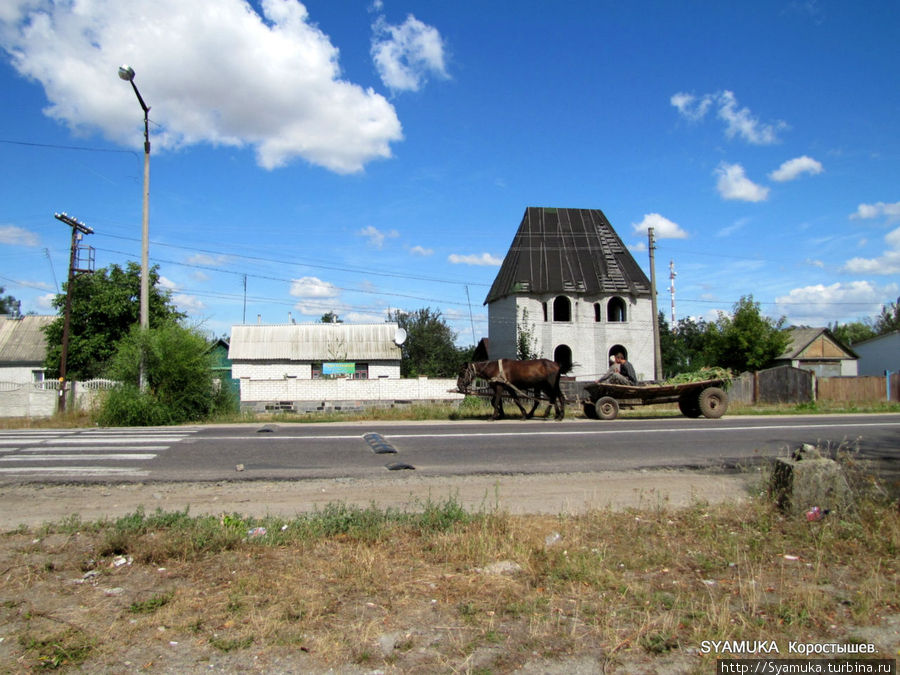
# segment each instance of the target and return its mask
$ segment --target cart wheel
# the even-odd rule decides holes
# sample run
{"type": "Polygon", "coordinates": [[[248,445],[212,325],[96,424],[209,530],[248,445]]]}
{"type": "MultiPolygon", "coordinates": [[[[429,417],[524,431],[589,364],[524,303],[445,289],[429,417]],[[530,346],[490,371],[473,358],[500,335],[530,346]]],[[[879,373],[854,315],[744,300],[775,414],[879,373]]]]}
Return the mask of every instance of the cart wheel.
{"type": "Polygon", "coordinates": [[[679,398],[678,405],[679,409],[684,416],[690,418],[697,418],[701,416],[699,397],[694,394],[689,395],[679,398]]]}
{"type": "Polygon", "coordinates": [[[726,412],[728,405],[728,398],[726,392],[720,388],[716,387],[708,387],[701,392],[698,400],[700,411],[706,418],[719,418],[726,412]]]}
{"type": "Polygon", "coordinates": [[[599,415],[596,408],[594,403],[590,401],[583,401],[583,411],[586,417],[593,420],[599,419],[599,415]]]}
{"type": "Polygon", "coordinates": [[[600,419],[605,420],[612,420],[617,417],[619,410],[619,405],[615,398],[608,396],[603,396],[595,404],[596,411],[600,419]]]}

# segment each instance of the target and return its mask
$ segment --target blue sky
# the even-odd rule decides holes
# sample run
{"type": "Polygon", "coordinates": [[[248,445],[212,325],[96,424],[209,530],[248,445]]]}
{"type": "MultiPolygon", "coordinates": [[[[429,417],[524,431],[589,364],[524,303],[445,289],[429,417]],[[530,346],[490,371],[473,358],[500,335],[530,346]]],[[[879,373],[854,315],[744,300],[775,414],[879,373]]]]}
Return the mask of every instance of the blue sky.
{"type": "Polygon", "coordinates": [[[150,256],[179,307],[213,334],[228,334],[235,323],[314,321],[330,310],[349,322],[383,321],[389,309],[438,308],[466,345],[487,334],[485,296],[527,206],[600,208],[649,274],[646,227],[655,227],[659,308],[670,315],[669,263],[674,262],[676,315],[711,318],[751,293],[768,316],[816,326],[874,316],[900,293],[900,6],[890,2],[474,2],[353,2],[274,0],[149,0],[145,2],[7,0],[0,5],[0,287],[22,300],[22,312],[50,313],[49,299],[67,276],[69,229],[52,216],[63,211],[95,229],[85,241],[96,249],[96,267],[140,259],[144,116],[129,84],[117,78],[117,66],[128,63],[151,112],[150,256]]]}

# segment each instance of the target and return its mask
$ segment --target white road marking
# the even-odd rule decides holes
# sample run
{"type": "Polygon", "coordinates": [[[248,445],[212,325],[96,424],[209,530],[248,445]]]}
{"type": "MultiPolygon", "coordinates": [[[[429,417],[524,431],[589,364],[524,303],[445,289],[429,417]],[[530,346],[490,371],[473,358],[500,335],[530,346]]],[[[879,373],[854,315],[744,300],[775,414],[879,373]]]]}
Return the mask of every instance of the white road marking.
{"type": "Polygon", "coordinates": [[[0,474],[54,473],[59,473],[85,475],[93,475],[97,476],[108,475],[145,477],[149,475],[150,471],[125,468],[108,467],[96,466],[98,467],[86,466],[70,466],[68,467],[28,467],[12,468],[0,467],[0,474]]]}
{"type": "Polygon", "coordinates": [[[0,462],[52,461],[110,460],[111,461],[133,461],[154,459],[157,455],[154,453],[113,453],[93,454],[80,453],[76,454],[57,454],[43,455],[39,454],[17,455],[0,457],[0,462]]]}

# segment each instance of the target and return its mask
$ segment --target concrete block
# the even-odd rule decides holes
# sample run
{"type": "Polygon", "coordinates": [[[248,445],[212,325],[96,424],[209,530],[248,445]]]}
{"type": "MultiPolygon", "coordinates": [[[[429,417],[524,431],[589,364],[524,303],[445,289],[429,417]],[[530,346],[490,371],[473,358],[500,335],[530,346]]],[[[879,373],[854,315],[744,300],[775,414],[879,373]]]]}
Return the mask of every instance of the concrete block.
{"type": "Polygon", "coordinates": [[[855,501],[847,480],[840,465],[832,459],[816,457],[814,458],[786,459],[780,458],[776,460],[769,488],[769,494],[780,508],[793,515],[800,515],[815,507],[843,516],[852,514],[856,511],[855,501]]]}

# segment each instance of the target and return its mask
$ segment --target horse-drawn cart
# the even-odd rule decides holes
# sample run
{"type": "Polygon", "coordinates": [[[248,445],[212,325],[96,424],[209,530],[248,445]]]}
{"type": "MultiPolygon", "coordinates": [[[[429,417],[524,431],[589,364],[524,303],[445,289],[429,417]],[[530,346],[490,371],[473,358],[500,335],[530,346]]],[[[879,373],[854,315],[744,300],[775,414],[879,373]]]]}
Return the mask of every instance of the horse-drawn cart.
{"type": "Polygon", "coordinates": [[[593,383],[585,386],[582,396],[582,407],[586,416],[593,419],[611,420],[616,418],[620,408],[626,408],[663,403],[678,403],[679,409],[685,417],[696,418],[702,416],[709,418],[719,418],[727,411],[728,397],[723,387],[725,383],[721,378],[708,380],[666,385],[627,385],[604,383],[593,383]]]}

